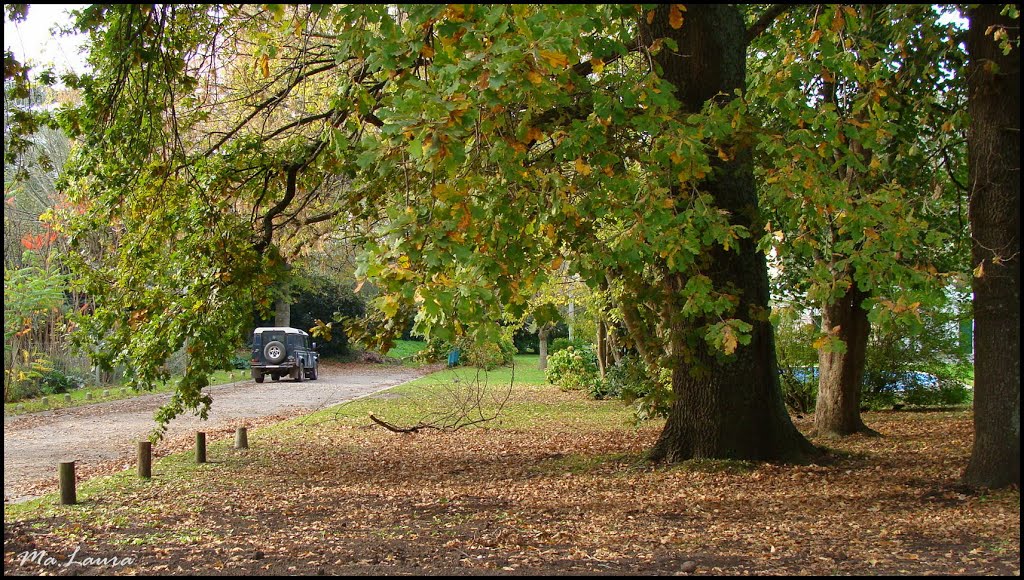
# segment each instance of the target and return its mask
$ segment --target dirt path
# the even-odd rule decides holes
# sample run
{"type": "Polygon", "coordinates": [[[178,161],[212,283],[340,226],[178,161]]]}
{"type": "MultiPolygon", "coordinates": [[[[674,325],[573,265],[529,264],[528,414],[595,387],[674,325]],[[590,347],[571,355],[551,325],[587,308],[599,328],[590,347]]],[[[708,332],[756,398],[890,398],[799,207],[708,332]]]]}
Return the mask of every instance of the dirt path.
{"type": "MultiPolygon", "coordinates": [[[[171,398],[169,394],[155,394],[121,400],[4,418],[4,503],[22,501],[56,490],[56,471],[58,462],[75,460],[78,480],[134,466],[137,441],[145,440],[155,427],[154,412],[171,398]]],[[[288,380],[258,384],[251,380],[208,388],[207,392],[213,397],[213,405],[207,422],[190,415],[180,417],[171,423],[163,441],[154,446],[154,455],[161,456],[191,446],[196,430],[206,431],[208,440],[231,436],[237,425],[259,426],[299,415],[383,390],[424,374],[429,369],[415,369],[392,365],[326,363],[321,366],[318,380],[299,383],[288,380]]]]}

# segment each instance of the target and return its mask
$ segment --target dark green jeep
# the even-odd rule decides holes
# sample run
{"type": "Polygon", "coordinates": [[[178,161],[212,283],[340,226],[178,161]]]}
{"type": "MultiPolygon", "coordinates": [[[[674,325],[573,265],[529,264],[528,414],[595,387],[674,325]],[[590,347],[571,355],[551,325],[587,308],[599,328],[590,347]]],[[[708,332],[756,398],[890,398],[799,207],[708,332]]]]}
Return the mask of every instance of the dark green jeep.
{"type": "Polygon", "coordinates": [[[307,378],[314,380],[318,378],[318,354],[315,350],[316,344],[310,342],[309,334],[301,330],[288,327],[259,327],[254,330],[252,344],[251,371],[253,379],[258,383],[263,383],[265,375],[270,375],[274,380],[278,380],[283,376],[287,376],[300,383],[307,378]]]}

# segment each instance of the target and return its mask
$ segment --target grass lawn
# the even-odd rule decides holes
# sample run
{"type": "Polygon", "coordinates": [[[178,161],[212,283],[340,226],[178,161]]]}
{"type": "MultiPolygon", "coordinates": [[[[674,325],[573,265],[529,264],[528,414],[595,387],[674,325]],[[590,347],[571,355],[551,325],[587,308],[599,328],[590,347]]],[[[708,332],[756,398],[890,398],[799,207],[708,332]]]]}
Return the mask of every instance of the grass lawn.
{"type": "MultiPolygon", "coordinates": [[[[834,454],[819,466],[727,461],[697,461],[668,466],[649,464],[644,458],[664,425],[658,420],[634,429],[628,408],[618,401],[596,401],[546,385],[533,357],[516,357],[516,367],[479,375],[472,369],[446,370],[356,401],[249,433],[249,450],[233,450],[229,438],[210,442],[208,464],[196,465],[190,452],[157,460],[152,481],[139,480],[131,470],[81,483],[78,506],[58,506],[56,494],[22,504],[5,505],[5,574],[69,573],[64,569],[31,560],[25,555],[44,550],[63,563],[71,555],[121,559],[80,573],[216,575],[229,574],[464,575],[487,574],[810,574],[817,575],[1020,574],[1020,490],[979,493],[959,487],[958,480],[970,453],[972,436],[970,412],[865,412],[865,422],[883,435],[827,442],[834,454]],[[369,414],[398,427],[439,420],[453,402],[486,416],[501,407],[498,419],[452,431],[390,432],[371,421],[369,414]]],[[[811,425],[806,419],[796,425],[806,432],[811,425]]]]}

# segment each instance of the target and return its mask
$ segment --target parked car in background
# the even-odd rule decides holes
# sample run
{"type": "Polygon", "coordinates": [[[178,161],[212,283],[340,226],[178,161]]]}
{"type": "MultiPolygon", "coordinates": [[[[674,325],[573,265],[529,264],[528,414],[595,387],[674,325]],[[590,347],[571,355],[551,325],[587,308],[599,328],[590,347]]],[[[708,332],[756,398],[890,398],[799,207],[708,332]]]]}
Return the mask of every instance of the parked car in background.
{"type": "Polygon", "coordinates": [[[253,333],[250,364],[252,377],[257,383],[263,383],[265,376],[270,375],[273,380],[278,380],[286,375],[299,383],[308,378],[315,381],[318,377],[318,354],[315,350],[317,344],[310,341],[310,335],[304,331],[289,327],[257,327],[253,333]]]}

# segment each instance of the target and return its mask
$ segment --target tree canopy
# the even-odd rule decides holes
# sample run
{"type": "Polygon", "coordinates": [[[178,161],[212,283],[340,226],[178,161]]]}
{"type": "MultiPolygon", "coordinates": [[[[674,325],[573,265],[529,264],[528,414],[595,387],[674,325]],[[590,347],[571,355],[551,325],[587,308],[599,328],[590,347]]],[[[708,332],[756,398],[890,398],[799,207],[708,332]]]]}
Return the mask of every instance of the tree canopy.
{"type": "Polygon", "coordinates": [[[62,108],[55,117],[78,140],[62,184],[73,200],[62,223],[74,249],[71,267],[96,302],[80,336],[101,342],[100,363],[123,366],[140,387],[165,378],[161,361],[185,346],[191,364],[163,421],[188,408],[206,409],[205,374],[230,355],[253,308],[270,309],[270,289],[285,275],[288,263],[342,236],[363,250],[355,275],[376,288],[371,316],[355,321],[351,336],[385,347],[409,325],[426,337],[496,340],[502,320],[522,320],[538,290],[557,274],[571,274],[612,297],[635,349],[651,367],[672,368],[677,412],[665,430],[675,447],[657,453],[671,459],[703,454],[765,458],[810,452],[781,407],[763,251],[772,245],[783,261],[807,273],[807,297],[826,306],[856,289],[875,301],[875,315],[913,318],[924,301],[908,290],[932,290],[954,266],[942,262],[950,206],[964,169],[949,159],[963,155],[959,40],[933,7],[747,7],[596,5],[94,5],[77,12],[77,28],[89,34],[91,73],[65,79],[82,94],[82,106],[62,108]],[[759,203],[754,167],[763,181],[759,203]]]}

